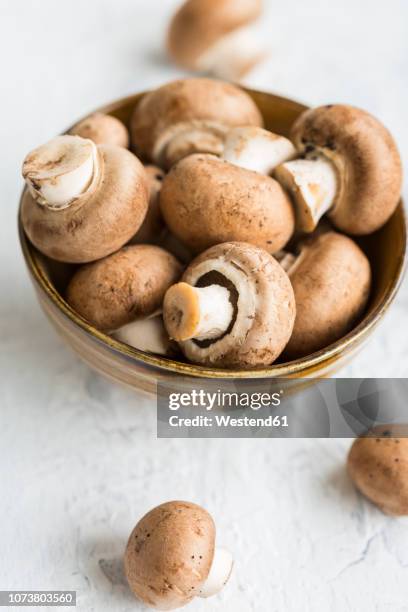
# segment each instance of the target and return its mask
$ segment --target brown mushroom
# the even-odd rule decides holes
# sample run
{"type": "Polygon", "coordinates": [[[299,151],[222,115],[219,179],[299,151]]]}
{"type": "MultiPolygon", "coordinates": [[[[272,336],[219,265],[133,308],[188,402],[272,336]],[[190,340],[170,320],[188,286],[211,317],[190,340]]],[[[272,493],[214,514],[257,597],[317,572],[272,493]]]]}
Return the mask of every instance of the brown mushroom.
{"type": "Polygon", "coordinates": [[[163,216],[168,227],[182,242],[194,252],[199,252],[215,244],[231,241],[245,241],[264,248],[272,253],[284,247],[292,235],[295,222],[293,208],[289,198],[277,181],[270,177],[236,166],[212,156],[198,154],[187,157],[174,166],[164,180],[160,197],[160,204],[163,216]]]}
{"type": "Polygon", "coordinates": [[[345,335],[353,326],[362,314],[366,306],[370,292],[371,280],[370,263],[363,252],[351,238],[329,230],[305,241],[295,262],[289,267],[288,272],[294,291],[296,303],[296,318],[292,336],[285,350],[285,357],[293,359],[308,355],[329,345],[345,335]]]}
{"type": "Polygon", "coordinates": [[[131,241],[131,243],[155,243],[161,241],[164,235],[165,227],[163,219],[161,214],[159,202],[159,196],[165,174],[158,166],[148,165],[145,168],[148,183],[149,193],[149,200],[148,211],[141,227],[131,241]]]}
{"type": "Polygon", "coordinates": [[[348,455],[348,470],[351,478],[360,492],[387,514],[396,516],[408,514],[408,438],[363,437],[355,440],[348,455]]]}
{"type": "Polygon", "coordinates": [[[67,301],[76,312],[98,329],[108,331],[116,330],[136,319],[145,319],[160,310],[165,292],[181,275],[181,265],[173,256],[160,247],[151,245],[133,245],[124,247],[117,252],[103,259],[81,267],[73,276],[67,288],[67,301]]]}
{"type": "Polygon", "coordinates": [[[167,84],[145,95],[137,105],[133,113],[131,123],[131,138],[134,149],[141,156],[164,168],[168,168],[178,160],[192,153],[203,152],[221,155],[223,150],[223,140],[228,127],[243,125],[261,126],[263,122],[262,117],[256,105],[247,93],[232,84],[209,79],[194,78],[175,81],[167,84]]]}
{"type": "Polygon", "coordinates": [[[148,192],[146,175],[143,167],[135,155],[121,147],[109,145],[95,145],[91,140],[69,135],[58,137],[33,151],[25,158],[22,171],[28,187],[22,200],[21,217],[24,229],[32,243],[44,254],[56,260],[73,263],[83,263],[97,260],[119,249],[137,232],[145,217],[148,205],[148,192]]]}
{"type": "Polygon", "coordinates": [[[96,144],[114,145],[128,148],[129,144],[129,136],[127,128],[120,120],[113,116],[97,112],[90,115],[73,126],[69,133],[75,135],[92,140],[96,144]]]}
{"type": "Polygon", "coordinates": [[[171,501],[154,508],[141,519],[131,533],[126,549],[124,561],[126,577],[133,593],[147,605],[160,610],[172,610],[188,604],[195,596],[208,597],[221,590],[231,575],[233,563],[230,553],[224,549],[215,549],[215,525],[209,513],[201,507],[189,502],[171,501]]]}
{"type": "Polygon", "coordinates": [[[181,282],[171,287],[165,295],[163,306],[163,318],[169,336],[177,341],[185,356],[192,362],[217,367],[249,368],[273,363],[283,350],[291,335],[295,317],[295,302],[292,287],[288,277],[276,260],[264,250],[246,243],[233,242],[214,246],[203,253],[192,262],[182,276],[181,282]]]}
{"type": "Polygon", "coordinates": [[[400,197],[402,178],[401,160],[395,143],[389,131],[376,119],[365,111],[346,105],[328,105],[304,112],[293,125],[291,137],[302,159],[285,162],[275,170],[275,176],[292,194],[297,207],[299,229],[312,232],[322,215],[328,213],[332,222],[339,229],[354,236],[372,233],[385,224],[395,210],[400,197]]]}
{"type": "Polygon", "coordinates": [[[255,20],[262,14],[262,0],[187,0],[180,8],[172,19],[167,36],[167,49],[174,61],[187,69],[214,74],[219,77],[231,80],[239,79],[261,60],[266,55],[258,41],[258,37],[251,27],[255,20]]]}

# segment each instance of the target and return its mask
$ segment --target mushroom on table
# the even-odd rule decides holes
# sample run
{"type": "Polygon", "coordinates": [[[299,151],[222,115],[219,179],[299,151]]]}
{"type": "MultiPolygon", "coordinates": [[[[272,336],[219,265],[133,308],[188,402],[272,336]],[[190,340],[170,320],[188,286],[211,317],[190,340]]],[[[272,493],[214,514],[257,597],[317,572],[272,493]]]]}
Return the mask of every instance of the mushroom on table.
{"type": "Polygon", "coordinates": [[[24,194],[21,209],[21,218],[24,229],[31,241],[41,252],[55,260],[72,263],[83,263],[97,260],[118,250],[134,235],[142,224],[148,208],[148,190],[146,174],[142,164],[133,153],[121,147],[110,145],[96,145],[92,140],[65,134],[56,138],[29,153],[24,161],[22,172],[28,187],[24,194]]]}
{"type": "Polygon", "coordinates": [[[216,532],[213,519],[205,509],[193,503],[181,501],[171,501],[156,507],[146,514],[137,524],[130,535],[125,554],[125,572],[130,587],[136,596],[149,606],[159,610],[172,610],[186,605],[196,597],[210,597],[220,591],[230,578],[233,566],[232,556],[227,550],[215,547],[215,538],[216,532]]]}

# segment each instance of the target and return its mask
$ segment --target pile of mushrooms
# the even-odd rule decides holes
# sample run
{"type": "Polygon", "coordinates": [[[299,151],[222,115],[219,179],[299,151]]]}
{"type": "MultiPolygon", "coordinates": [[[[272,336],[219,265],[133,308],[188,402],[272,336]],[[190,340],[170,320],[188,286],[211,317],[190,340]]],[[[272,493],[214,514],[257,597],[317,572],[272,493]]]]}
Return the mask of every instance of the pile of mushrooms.
{"type": "Polygon", "coordinates": [[[345,105],[330,105],[306,111],[295,121],[289,138],[265,130],[260,110],[248,94],[233,84],[203,78],[193,78],[171,82],[143,96],[134,109],[128,130],[116,117],[95,113],[73,127],[69,132],[31,151],[23,162],[23,175],[27,184],[20,215],[27,236],[42,253],[52,259],[76,265],[65,293],[68,304],[89,324],[140,350],[187,360],[208,367],[247,369],[270,365],[278,359],[294,360],[321,350],[347,334],[362,317],[371,295],[371,270],[369,260],[354,238],[374,232],[387,222],[398,205],[402,178],[401,162],[395,143],[387,129],[367,112],[345,105]]]}

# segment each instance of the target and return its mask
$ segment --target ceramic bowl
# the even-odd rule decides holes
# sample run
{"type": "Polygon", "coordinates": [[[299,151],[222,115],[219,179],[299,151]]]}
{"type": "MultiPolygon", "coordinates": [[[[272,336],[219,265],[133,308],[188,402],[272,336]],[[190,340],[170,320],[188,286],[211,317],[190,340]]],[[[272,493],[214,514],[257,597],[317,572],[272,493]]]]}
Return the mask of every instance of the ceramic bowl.
{"type": "MultiPolygon", "coordinates": [[[[64,300],[64,289],[72,271],[71,266],[54,262],[41,255],[28,240],[20,224],[20,240],[28,270],[41,306],[49,320],[66,343],[88,364],[111,379],[127,384],[140,391],[154,392],[158,381],[173,380],[181,376],[217,379],[247,379],[281,377],[290,378],[321,377],[329,376],[350,360],[368,339],[388,309],[396,294],[403,274],[406,246],[406,223],[402,201],[386,225],[374,234],[358,241],[360,245],[369,257],[373,272],[373,288],[368,307],[363,318],[348,334],[326,348],[301,359],[285,363],[278,363],[266,368],[247,370],[233,370],[212,369],[142,352],[113,339],[97,330],[76,314],[64,300]]],[[[274,132],[287,135],[294,120],[306,107],[294,101],[266,93],[247,90],[262,112],[266,127],[274,132]]],[[[128,125],[132,110],[143,94],[138,94],[114,102],[98,110],[113,115],[128,125]]]]}

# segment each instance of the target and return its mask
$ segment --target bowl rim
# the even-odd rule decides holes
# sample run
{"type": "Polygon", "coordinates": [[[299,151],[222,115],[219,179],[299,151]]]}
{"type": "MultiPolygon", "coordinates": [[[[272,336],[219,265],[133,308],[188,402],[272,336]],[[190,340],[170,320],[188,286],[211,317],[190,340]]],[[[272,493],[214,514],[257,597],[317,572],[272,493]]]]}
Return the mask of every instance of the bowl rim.
{"type": "MultiPolygon", "coordinates": [[[[39,262],[39,253],[27,237],[22,226],[20,212],[23,195],[25,191],[24,186],[20,199],[18,214],[18,229],[21,247],[27,267],[38,288],[67,319],[96,341],[127,360],[140,362],[145,365],[176,374],[199,378],[226,379],[246,379],[288,377],[295,377],[306,371],[310,374],[320,366],[333,360],[341,353],[359,345],[379,322],[394,299],[403,279],[407,261],[407,218],[402,197],[398,205],[403,219],[403,248],[398,260],[396,273],[392,279],[389,289],[377,306],[360,321],[349,333],[330,345],[310,355],[291,361],[260,368],[234,370],[222,368],[211,368],[145,352],[123,343],[109,335],[96,329],[74,311],[59,293],[45,275],[39,262]]],[[[147,92],[122,97],[91,112],[101,112],[109,114],[139,98],[147,92]]],[[[308,107],[292,99],[266,92],[240,87],[250,94],[265,95],[290,105],[306,108],[308,107]]]]}

